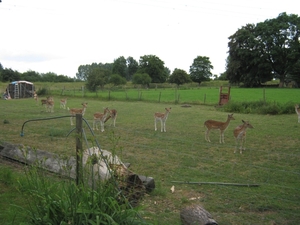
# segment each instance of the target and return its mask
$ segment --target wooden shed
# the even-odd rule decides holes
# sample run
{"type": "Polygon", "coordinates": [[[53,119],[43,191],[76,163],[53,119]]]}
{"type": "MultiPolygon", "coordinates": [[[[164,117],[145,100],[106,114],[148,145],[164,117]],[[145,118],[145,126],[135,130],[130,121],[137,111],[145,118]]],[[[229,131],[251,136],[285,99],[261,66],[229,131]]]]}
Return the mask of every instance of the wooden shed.
{"type": "Polygon", "coordinates": [[[7,90],[6,90],[12,99],[27,98],[32,98],[34,94],[34,87],[33,83],[26,81],[13,81],[8,85],[7,90]]]}

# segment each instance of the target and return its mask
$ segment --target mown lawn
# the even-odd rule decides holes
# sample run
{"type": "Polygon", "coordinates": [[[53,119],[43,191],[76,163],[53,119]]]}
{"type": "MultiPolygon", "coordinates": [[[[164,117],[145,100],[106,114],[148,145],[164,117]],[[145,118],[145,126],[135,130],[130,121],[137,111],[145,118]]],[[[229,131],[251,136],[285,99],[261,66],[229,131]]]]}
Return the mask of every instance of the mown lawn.
{"type": "MultiPolygon", "coordinates": [[[[299,195],[300,187],[299,177],[300,173],[299,125],[296,114],[272,116],[270,115],[234,114],[235,120],[231,122],[225,134],[225,144],[219,144],[219,134],[216,130],[211,133],[211,143],[205,142],[203,121],[210,119],[225,121],[228,114],[220,111],[213,105],[192,104],[191,107],[181,107],[181,104],[138,101],[105,101],[87,96],[80,98],[69,96],[67,107],[80,107],[81,102],[88,102],[88,108],[84,117],[91,126],[94,111],[103,111],[103,107],[115,108],[118,112],[116,127],[111,127],[109,121],[105,128],[105,132],[96,131],[95,135],[103,149],[115,150],[124,162],[132,163],[130,169],[139,174],[154,177],[156,184],[156,188],[154,192],[144,198],[142,204],[145,219],[157,224],[180,224],[179,210],[187,204],[196,203],[203,205],[220,224],[297,224],[300,219],[299,195]],[[242,119],[250,121],[255,129],[249,130],[246,144],[247,150],[242,154],[234,154],[235,143],[233,136],[233,128],[240,124],[242,119]],[[163,112],[165,107],[173,107],[167,122],[167,133],[154,132],[154,124],[153,114],[158,111],[163,112]],[[225,185],[173,183],[173,181],[214,182],[252,184],[259,184],[259,187],[242,187],[225,185]],[[170,188],[175,185],[175,192],[171,193],[170,188]]],[[[47,113],[41,105],[35,103],[33,99],[23,99],[7,101],[0,101],[1,110],[0,115],[0,141],[19,143],[63,155],[71,156],[75,154],[75,134],[66,135],[72,130],[69,118],[63,118],[55,120],[32,122],[27,123],[24,128],[24,137],[20,136],[21,128],[24,122],[31,119],[68,115],[67,110],[60,109],[58,103],[60,96],[53,96],[56,103],[54,114],[47,113]]],[[[274,101],[276,96],[278,101],[292,101],[296,103],[298,90],[294,89],[265,89],[267,100],[274,101]]],[[[262,98],[263,94],[262,89],[247,89],[244,93],[242,89],[232,88],[232,99],[239,98],[243,94],[247,99],[262,98]]],[[[95,145],[95,140],[85,123],[84,127],[86,135],[85,148],[95,145]]],[[[180,100],[185,96],[191,96],[191,90],[180,90],[180,100]]],[[[206,91],[219,92],[216,88],[207,88],[206,91]]],[[[20,202],[23,196],[19,196],[20,202]]],[[[6,216],[2,212],[1,217],[6,216]]],[[[174,94],[175,90],[169,92],[174,94]]]]}

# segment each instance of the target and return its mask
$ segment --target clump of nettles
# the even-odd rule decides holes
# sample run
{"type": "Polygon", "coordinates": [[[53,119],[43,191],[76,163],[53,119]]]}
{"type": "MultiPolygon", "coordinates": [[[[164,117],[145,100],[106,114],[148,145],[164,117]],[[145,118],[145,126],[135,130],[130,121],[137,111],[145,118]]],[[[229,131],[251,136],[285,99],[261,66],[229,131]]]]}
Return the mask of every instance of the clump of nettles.
{"type": "Polygon", "coordinates": [[[9,124],[9,121],[5,119],[4,119],[3,123],[5,124],[9,124]]]}

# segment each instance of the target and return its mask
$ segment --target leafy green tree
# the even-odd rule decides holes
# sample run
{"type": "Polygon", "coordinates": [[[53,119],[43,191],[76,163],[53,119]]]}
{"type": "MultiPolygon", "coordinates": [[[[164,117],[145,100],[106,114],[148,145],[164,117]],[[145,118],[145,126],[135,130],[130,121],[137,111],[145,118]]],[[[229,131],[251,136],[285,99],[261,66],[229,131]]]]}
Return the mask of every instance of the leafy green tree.
{"type": "Polygon", "coordinates": [[[127,62],[124,56],[122,56],[114,60],[113,66],[112,69],[112,73],[114,74],[118,74],[123,77],[126,78],[128,73],[127,68],[127,62]]]}
{"type": "Polygon", "coordinates": [[[56,82],[57,76],[57,74],[53,72],[48,72],[46,73],[42,73],[41,76],[41,81],[44,82],[56,82]]]}
{"type": "Polygon", "coordinates": [[[79,81],[80,80],[86,81],[88,76],[91,71],[97,68],[103,69],[107,70],[112,71],[113,65],[112,63],[104,63],[106,64],[101,63],[97,64],[98,63],[91,63],[93,64],[81,65],[78,68],[78,72],[76,73],[76,77],[79,81]]]}
{"type": "Polygon", "coordinates": [[[213,69],[213,67],[210,62],[209,57],[203,56],[196,56],[198,57],[194,59],[193,63],[190,67],[190,76],[192,81],[198,83],[200,86],[201,82],[210,80],[211,75],[212,77],[211,69],[213,69]]]}
{"type": "Polygon", "coordinates": [[[41,79],[41,75],[38,73],[34,71],[30,70],[28,71],[27,71],[21,74],[21,79],[24,80],[32,82],[40,81],[41,79]]]}
{"type": "Polygon", "coordinates": [[[109,83],[115,85],[113,86],[123,85],[127,83],[126,79],[120,75],[118,74],[112,74],[110,78],[109,79],[109,83]]]}
{"type": "Polygon", "coordinates": [[[151,77],[146,73],[136,73],[133,75],[132,82],[134,84],[140,84],[145,86],[147,85],[148,87],[151,82],[151,77]]]}
{"type": "Polygon", "coordinates": [[[169,83],[173,83],[177,84],[177,86],[181,85],[182,84],[191,82],[190,76],[187,73],[187,72],[181,69],[179,69],[175,68],[173,72],[170,76],[169,79],[169,83]]]}
{"type": "Polygon", "coordinates": [[[107,69],[100,68],[98,67],[99,68],[94,68],[89,71],[87,78],[86,86],[88,90],[92,91],[96,91],[97,87],[102,87],[106,84],[108,83],[109,78],[111,74],[111,71],[107,69]]]}
{"type": "Polygon", "coordinates": [[[133,74],[135,74],[137,72],[138,68],[138,63],[133,57],[129,56],[127,59],[127,69],[128,71],[126,79],[128,80],[128,81],[132,79],[133,74]]]}
{"type": "Polygon", "coordinates": [[[168,75],[165,70],[164,63],[164,62],[154,55],[144,55],[146,56],[141,56],[139,62],[139,68],[137,72],[137,73],[141,74],[146,73],[151,77],[153,83],[163,83],[167,81],[168,75]]]}
{"type": "Polygon", "coordinates": [[[17,71],[13,71],[15,70],[5,68],[5,69],[2,70],[1,73],[2,82],[8,82],[20,80],[21,76],[21,74],[17,71]]]}
{"type": "Polygon", "coordinates": [[[288,74],[292,74],[294,70],[293,70],[300,56],[300,45],[299,41],[300,29],[300,20],[298,16],[293,14],[289,15],[285,13],[281,13],[277,18],[266,20],[255,25],[253,24],[248,24],[237,31],[236,33],[229,37],[229,54],[226,73],[228,78],[231,83],[236,83],[243,82],[245,86],[250,87],[258,86],[265,82],[275,78],[280,79],[280,86],[283,86],[285,80],[288,74]]]}

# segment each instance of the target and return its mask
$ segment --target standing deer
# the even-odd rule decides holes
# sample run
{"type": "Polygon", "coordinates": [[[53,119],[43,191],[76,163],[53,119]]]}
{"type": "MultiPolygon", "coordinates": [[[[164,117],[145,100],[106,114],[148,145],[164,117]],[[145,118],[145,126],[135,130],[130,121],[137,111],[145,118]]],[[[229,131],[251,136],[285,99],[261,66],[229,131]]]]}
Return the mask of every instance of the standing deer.
{"type": "Polygon", "coordinates": [[[298,123],[300,123],[300,111],[299,106],[297,103],[295,106],[295,110],[298,116],[298,123]]]}
{"type": "Polygon", "coordinates": [[[110,115],[108,115],[108,116],[105,120],[104,122],[108,121],[111,117],[112,120],[112,123],[115,128],[115,124],[117,116],[117,111],[115,109],[111,109],[113,110],[110,110],[110,115]]]}
{"type": "Polygon", "coordinates": [[[213,120],[209,120],[205,121],[204,125],[207,129],[205,133],[205,140],[209,142],[211,142],[209,136],[210,131],[213,129],[220,130],[220,143],[225,143],[224,138],[224,133],[227,128],[228,127],[231,120],[235,120],[233,116],[233,114],[228,114],[228,118],[227,118],[226,122],[222,122],[213,120]]]}
{"type": "Polygon", "coordinates": [[[100,113],[98,112],[94,114],[93,129],[94,131],[96,126],[96,130],[98,130],[97,122],[100,122],[101,130],[101,132],[104,132],[104,124],[106,119],[109,115],[110,114],[110,110],[107,108],[105,108],[104,111],[104,113],[100,113]]]}
{"type": "Polygon", "coordinates": [[[157,131],[157,124],[156,126],[157,121],[160,121],[161,123],[161,132],[166,132],[166,124],[165,124],[168,117],[168,113],[169,114],[171,110],[171,106],[170,108],[165,108],[166,112],[165,113],[161,113],[157,112],[154,114],[155,121],[154,119],[155,123],[155,131],[157,131]]]}
{"type": "Polygon", "coordinates": [[[68,110],[72,116],[70,117],[71,125],[75,125],[73,123],[73,117],[77,114],[82,114],[83,117],[84,115],[87,107],[87,103],[82,103],[83,108],[79,109],[81,108],[73,108],[69,109],[68,107],[68,110]]]}
{"type": "Polygon", "coordinates": [[[66,97],[65,99],[61,99],[60,102],[60,108],[66,109],[67,99],[66,97]]]}
{"type": "Polygon", "coordinates": [[[34,92],[34,99],[36,102],[37,104],[38,100],[38,96],[35,90],[34,92]]]}
{"type": "Polygon", "coordinates": [[[52,97],[48,97],[50,98],[47,98],[46,103],[46,111],[51,113],[54,112],[54,99],[52,97]]]}
{"type": "Polygon", "coordinates": [[[234,135],[236,142],[236,147],[234,153],[236,153],[236,151],[238,148],[239,142],[241,142],[240,147],[240,152],[242,155],[242,151],[245,150],[245,146],[243,149],[243,145],[245,144],[246,136],[246,132],[247,128],[253,128],[253,127],[249,122],[242,120],[243,124],[238,126],[234,129],[234,135]]]}

